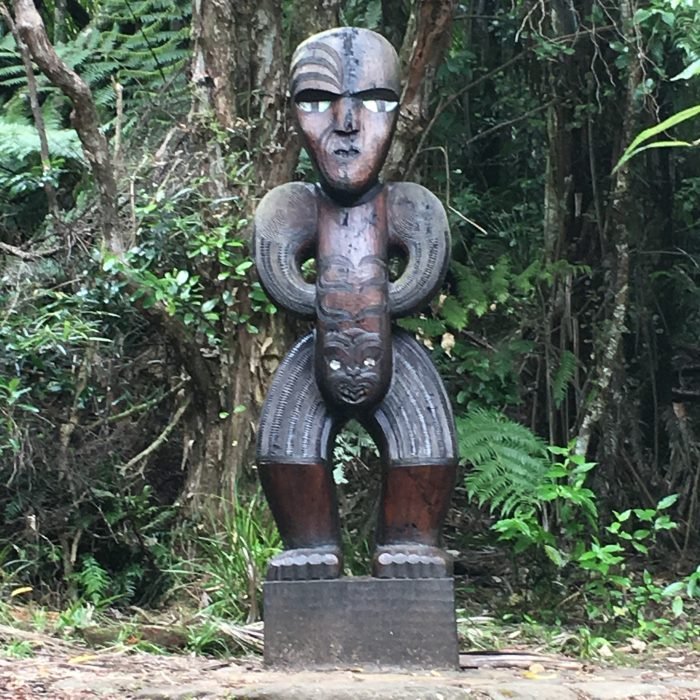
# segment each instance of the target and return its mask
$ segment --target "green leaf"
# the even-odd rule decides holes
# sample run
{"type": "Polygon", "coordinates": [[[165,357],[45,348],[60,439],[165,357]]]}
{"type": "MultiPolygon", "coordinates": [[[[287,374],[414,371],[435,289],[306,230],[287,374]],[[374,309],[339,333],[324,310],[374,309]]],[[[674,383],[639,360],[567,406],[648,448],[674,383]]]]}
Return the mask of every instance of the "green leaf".
{"type": "Polygon", "coordinates": [[[559,550],[554,547],[545,544],[544,547],[545,552],[548,557],[557,567],[561,568],[565,566],[567,562],[565,558],[559,550]]]}
{"type": "Polygon", "coordinates": [[[458,330],[462,330],[466,326],[468,314],[467,308],[460,303],[454,296],[448,296],[445,300],[440,311],[442,316],[449,325],[458,330]]]}
{"type": "Polygon", "coordinates": [[[678,594],[684,587],[684,581],[677,581],[670,584],[664,588],[661,594],[662,596],[669,597],[678,594]]]}
{"type": "Polygon", "coordinates": [[[181,286],[185,284],[189,278],[189,272],[186,270],[180,270],[177,274],[175,280],[178,286],[181,286]]]}
{"type": "Polygon", "coordinates": [[[679,497],[679,494],[670,494],[658,502],[657,507],[658,510],[663,510],[675,504],[679,497]]]}
{"type": "MultiPolygon", "coordinates": [[[[664,120],[658,124],[643,131],[635,138],[625,150],[622,156],[615,167],[613,172],[617,171],[624,163],[643,149],[640,148],[641,144],[653,137],[675,126],[699,115],[700,115],[700,104],[681,111],[664,120]]],[[[693,145],[686,142],[667,142],[661,142],[667,146],[674,145],[693,145]]],[[[659,146],[648,146],[645,148],[652,147],[661,147],[659,146]]]]}
{"type": "Polygon", "coordinates": [[[684,606],[682,598],[680,596],[676,596],[673,600],[672,607],[672,611],[675,617],[680,617],[683,613],[684,606]]]}
{"type": "Polygon", "coordinates": [[[245,271],[252,267],[253,263],[251,260],[245,260],[237,265],[235,268],[235,272],[237,275],[241,275],[245,273],[245,271]]]}
{"type": "Polygon", "coordinates": [[[556,407],[559,408],[566,395],[566,388],[573,378],[576,368],[577,363],[576,356],[571,352],[566,350],[562,352],[557,370],[552,382],[552,396],[556,407]]]}
{"type": "Polygon", "coordinates": [[[695,60],[682,71],[678,74],[670,79],[672,81],[683,80],[687,80],[699,74],[700,74],[700,58],[695,60]]]}
{"type": "Polygon", "coordinates": [[[218,301],[215,297],[206,301],[202,304],[201,308],[201,312],[206,313],[210,312],[216,305],[218,301]]]}

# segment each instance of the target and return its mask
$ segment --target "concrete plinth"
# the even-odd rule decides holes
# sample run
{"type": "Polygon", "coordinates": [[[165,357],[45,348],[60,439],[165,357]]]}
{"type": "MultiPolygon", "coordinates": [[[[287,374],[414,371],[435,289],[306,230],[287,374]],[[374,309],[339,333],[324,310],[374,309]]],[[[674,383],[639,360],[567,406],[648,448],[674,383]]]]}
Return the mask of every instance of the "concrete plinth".
{"type": "Polygon", "coordinates": [[[306,669],[351,668],[458,669],[458,648],[452,579],[379,579],[367,577],[347,577],[333,580],[305,581],[273,581],[264,583],[265,663],[272,666],[306,669]]]}

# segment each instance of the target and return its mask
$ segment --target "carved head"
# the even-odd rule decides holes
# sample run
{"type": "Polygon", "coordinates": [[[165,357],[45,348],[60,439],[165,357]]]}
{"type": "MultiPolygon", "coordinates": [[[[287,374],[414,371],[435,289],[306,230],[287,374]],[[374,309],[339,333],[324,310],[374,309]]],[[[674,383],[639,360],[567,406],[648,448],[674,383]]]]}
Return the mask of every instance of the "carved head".
{"type": "Polygon", "coordinates": [[[344,203],[355,201],[376,184],[390,145],[397,118],[400,86],[398,56],[389,42],[379,34],[366,29],[337,28],[314,35],[298,46],[291,61],[290,90],[295,114],[307,151],[318,170],[324,190],[333,198],[344,203]]]}

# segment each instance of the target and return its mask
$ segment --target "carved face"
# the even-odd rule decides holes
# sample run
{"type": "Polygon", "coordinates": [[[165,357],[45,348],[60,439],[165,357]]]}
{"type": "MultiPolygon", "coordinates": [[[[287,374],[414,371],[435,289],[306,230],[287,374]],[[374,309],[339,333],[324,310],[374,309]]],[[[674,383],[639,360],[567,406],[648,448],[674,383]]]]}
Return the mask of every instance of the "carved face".
{"type": "Polygon", "coordinates": [[[398,112],[399,90],[399,65],[396,53],[388,41],[376,33],[363,29],[343,28],[330,30],[313,36],[298,46],[292,61],[290,87],[296,118],[302,133],[307,151],[318,169],[323,187],[335,200],[349,202],[360,197],[376,183],[390,145],[398,112]]]}
{"type": "Polygon", "coordinates": [[[330,331],[325,334],[322,352],[322,356],[316,359],[324,379],[324,386],[336,404],[351,406],[358,406],[374,402],[384,391],[382,375],[383,350],[380,335],[356,328],[343,331],[330,331]]]}

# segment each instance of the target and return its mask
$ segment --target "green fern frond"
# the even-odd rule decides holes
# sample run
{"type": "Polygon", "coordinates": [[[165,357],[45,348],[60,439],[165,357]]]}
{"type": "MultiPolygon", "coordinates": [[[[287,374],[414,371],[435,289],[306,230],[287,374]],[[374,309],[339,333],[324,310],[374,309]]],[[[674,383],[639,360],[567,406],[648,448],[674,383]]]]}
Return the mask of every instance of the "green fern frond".
{"type": "Polygon", "coordinates": [[[440,312],[441,315],[449,325],[457,330],[463,330],[467,324],[468,318],[468,310],[458,299],[453,296],[448,296],[443,303],[440,312]]]}
{"type": "Polygon", "coordinates": [[[479,277],[476,276],[469,267],[460,263],[452,262],[452,269],[455,275],[458,296],[463,305],[474,312],[478,317],[482,316],[488,309],[489,302],[484,285],[479,277]]]}
{"type": "Polygon", "coordinates": [[[488,281],[488,288],[489,286],[491,300],[501,303],[505,302],[509,296],[510,281],[511,275],[509,259],[505,256],[501,256],[491,271],[488,281]]]}
{"type": "Polygon", "coordinates": [[[560,406],[566,394],[566,388],[573,378],[576,369],[577,361],[576,356],[571,352],[566,350],[562,352],[557,370],[552,382],[552,397],[557,408],[560,406]]]}
{"type": "MultiPolygon", "coordinates": [[[[39,136],[34,125],[9,120],[4,116],[0,116],[0,153],[4,159],[11,160],[17,163],[22,161],[29,156],[39,152],[40,148],[39,136]]],[[[47,128],[47,137],[51,156],[59,156],[65,158],[82,159],[82,152],[76,132],[71,129],[57,129],[47,128]]]]}
{"type": "Polygon", "coordinates": [[[445,324],[440,320],[432,318],[424,318],[410,317],[401,319],[397,322],[403,329],[416,333],[420,333],[428,337],[434,337],[441,336],[446,330],[445,324]]]}
{"type": "Polygon", "coordinates": [[[472,467],[466,478],[467,493],[481,505],[487,505],[490,511],[498,511],[502,517],[506,517],[518,507],[536,502],[536,489],[545,480],[549,465],[545,443],[528,429],[495,410],[472,409],[468,415],[457,420],[457,428],[461,457],[472,467]]]}

